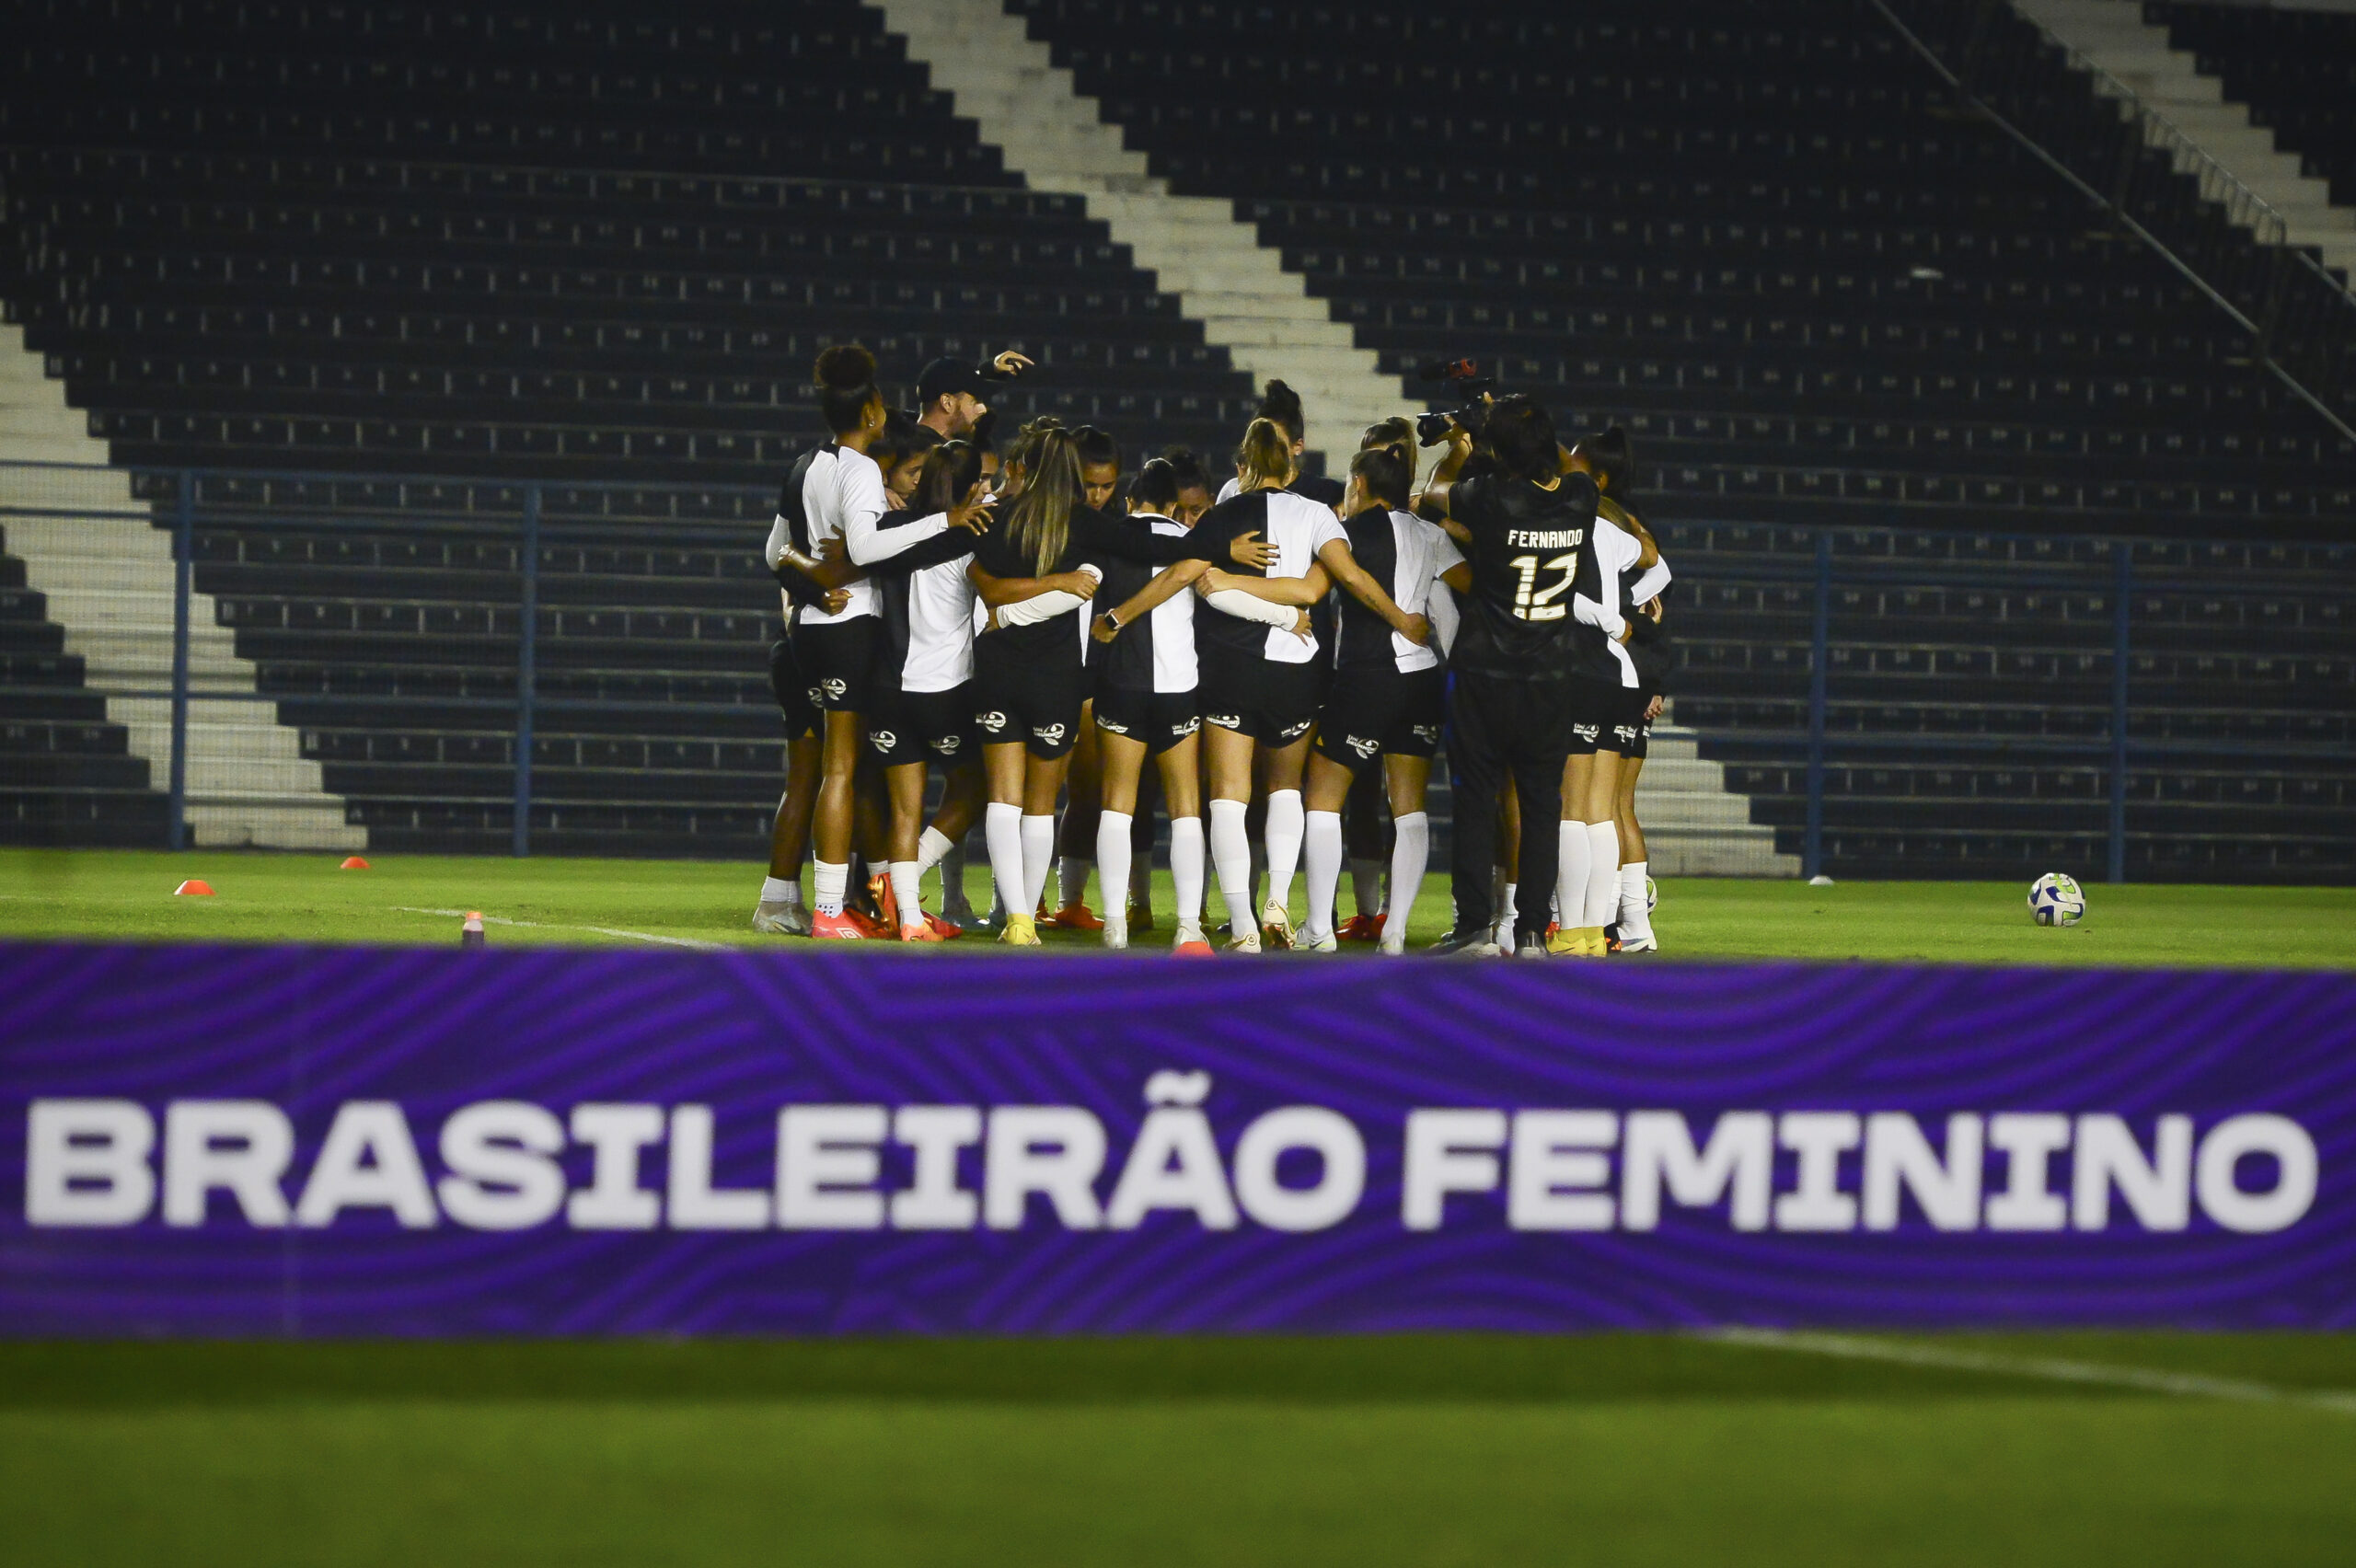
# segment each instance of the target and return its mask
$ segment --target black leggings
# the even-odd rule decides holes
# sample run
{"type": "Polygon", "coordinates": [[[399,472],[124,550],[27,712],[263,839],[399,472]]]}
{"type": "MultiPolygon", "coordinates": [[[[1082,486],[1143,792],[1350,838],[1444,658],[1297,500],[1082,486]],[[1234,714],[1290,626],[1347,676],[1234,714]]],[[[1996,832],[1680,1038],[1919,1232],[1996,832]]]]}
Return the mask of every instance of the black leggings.
{"type": "Polygon", "coordinates": [[[1456,932],[1475,931],[1492,924],[1496,915],[1490,890],[1498,792],[1509,778],[1518,791],[1522,828],[1516,880],[1520,890],[1516,922],[1517,942],[1543,934],[1557,875],[1561,781],[1568,749],[1568,721],[1562,686],[1549,682],[1499,680],[1461,674],[1455,679],[1448,743],[1453,793],[1451,863],[1456,932]]]}

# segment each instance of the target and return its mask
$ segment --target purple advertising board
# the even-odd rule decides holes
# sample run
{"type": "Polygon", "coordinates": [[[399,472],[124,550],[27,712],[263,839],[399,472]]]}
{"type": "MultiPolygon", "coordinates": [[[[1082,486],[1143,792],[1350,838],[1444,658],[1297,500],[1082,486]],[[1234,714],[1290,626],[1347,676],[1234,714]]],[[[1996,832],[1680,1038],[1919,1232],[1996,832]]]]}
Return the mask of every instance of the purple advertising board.
{"type": "Polygon", "coordinates": [[[1177,963],[1157,958],[0,945],[0,1333],[21,1335],[843,1334],[1575,1330],[1714,1325],[2356,1327],[2356,975],[1857,965],[1384,962],[1177,963]]]}

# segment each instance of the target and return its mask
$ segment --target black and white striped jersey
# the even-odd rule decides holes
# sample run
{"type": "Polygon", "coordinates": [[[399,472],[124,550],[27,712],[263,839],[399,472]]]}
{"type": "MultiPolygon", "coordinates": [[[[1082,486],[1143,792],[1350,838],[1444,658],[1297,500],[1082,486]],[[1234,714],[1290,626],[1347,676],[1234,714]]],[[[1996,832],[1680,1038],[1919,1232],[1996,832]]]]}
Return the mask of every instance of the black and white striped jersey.
{"type": "Polygon", "coordinates": [[[1621,601],[1623,612],[1642,634],[1630,637],[1625,651],[1634,669],[1639,688],[1650,692],[1662,692],[1673,655],[1666,639],[1646,617],[1639,617],[1640,607],[1665,591],[1673,578],[1669,565],[1657,550],[1655,562],[1649,569],[1634,562],[1622,572],[1621,601]]]}
{"type": "MultiPolygon", "coordinates": [[[[1343,525],[1356,563],[1376,580],[1404,614],[1424,614],[1431,599],[1435,576],[1463,559],[1444,531],[1405,513],[1390,511],[1377,504],[1357,514],[1343,525]]],[[[1390,662],[1401,673],[1435,668],[1439,663],[1439,652],[1431,646],[1411,642],[1345,591],[1336,591],[1339,613],[1333,660],[1337,668],[1390,662]]]]}
{"type": "Polygon", "coordinates": [[[1642,547],[1635,536],[1600,515],[1592,525],[1589,547],[1582,551],[1572,590],[1575,633],[1575,672],[1585,679],[1605,685],[1634,688],[1640,684],[1626,645],[1618,635],[1624,626],[1625,608],[1622,597],[1624,574],[1640,559],[1642,547]]]}
{"type": "MultiPolygon", "coordinates": [[[[1110,644],[1089,644],[1091,662],[1103,666],[1102,683],[1124,690],[1172,693],[1194,690],[1198,683],[1198,664],[1195,647],[1195,594],[1180,591],[1119,632],[1110,644]]],[[[1114,608],[1148,586],[1161,568],[1107,553],[1102,564],[1106,577],[1090,613],[1114,608]]],[[[1186,540],[1190,531],[1184,525],[1161,514],[1140,513],[1106,516],[1106,529],[1148,535],[1157,541],[1186,540]]]]}
{"type": "MultiPolygon", "coordinates": [[[[1193,553],[1235,573],[1282,577],[1305,577],[1324,543],[1348,537],[1330,506],[1288,491],[1263,490],[1244,493],[1211,507],[1192,530],[1193,553]],[[1227,548],[1235,538],[1255,533],[1278,550],[1277,560],[1263,573],[1232,564],[1227,548]]],[[[1326,651],[1318,638],[1301,639],[1288,629],[1242,619],[1214,610],[1195,620],[1197,649],[1217,648],[1234,654],[1262,657],[1277,663],[1310,663],[1326,651]]]]}
{"type": "Polygon", "coordinates": [[[922,530],[914,544],[898,549],[868,569],[884,629],[878,654],[878,678],[902,692],[927,693],[949,691],[973,678],[974,610],[977,596],[967,572],[976,536],[966,530],[941,527],[945,518],[896,512],[884,514],[875,533],[887,544],[896,544],[904,530],[922,530]]]}

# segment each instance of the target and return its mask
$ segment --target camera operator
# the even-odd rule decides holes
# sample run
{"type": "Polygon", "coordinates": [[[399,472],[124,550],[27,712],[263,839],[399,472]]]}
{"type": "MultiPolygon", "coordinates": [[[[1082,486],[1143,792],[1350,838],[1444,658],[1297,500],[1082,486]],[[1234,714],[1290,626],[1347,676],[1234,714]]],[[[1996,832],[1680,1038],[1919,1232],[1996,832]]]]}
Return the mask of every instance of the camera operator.
{"type": "MultiPolygon", "coordinates": [[[[1455,915],[1452,931],[1432,951],[1494,954],[1490,862],[1500,789],[1508,777],[1515,782],[1522,822],[1553,824],[1560,818],[1562,777],[1571,744],[1567,696],[1576,651],[1571,596],[1584,559],[1590,573],[1599,491],[1586,473],[1563,473],[1554,427],[1545,409],[1523,395],[1486,402],[1484,417],[1452,416],[1446,437],[1449,449],[1417,500],[1418,514],[1447,526],[1466,553],[1472,578],[1450,661],[1455,679],[1449,740],[1455,813],[1451,862],[1455,915]],[[1467,422],[1482,425],[1479,459],[1467,422]],[[1464,478],[1476,460],[1493,471],[1464,478]]],[[[1555,833],[1522,833],[1517,882],[1525,889],[1551,889],[1555,885],[1559,847],[1555,833]]],[[[1532,895],[1517,916],[1513,951],[1528,957],[1542,955],[1548,903],[1532,895]]]]}

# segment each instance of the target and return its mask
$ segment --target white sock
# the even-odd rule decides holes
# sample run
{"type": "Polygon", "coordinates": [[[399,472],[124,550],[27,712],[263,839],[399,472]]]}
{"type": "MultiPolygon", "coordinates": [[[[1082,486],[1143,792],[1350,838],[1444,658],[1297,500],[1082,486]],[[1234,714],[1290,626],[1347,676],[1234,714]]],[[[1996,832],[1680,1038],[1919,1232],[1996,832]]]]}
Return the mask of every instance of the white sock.
{"type": "Polygon", "coordinates": [[[1341,817],[1339,812],[1311,811],[1305,813],[1306,890],[1308,907],[1307,931],[1314,937],[1321,938],[1334,933],[1334,918],[1344,851],[1341,817]]]}
{"type": "Polygon", "coordinates": [[[1251,863],[1250,845],[1245,824],[1247,802],[1215,798],[1209,804],[1208,847],[1233,934],[1241,936],[1256,931],[1256,914],[1250,902],[1251,863]]]}
{"type": "Polygon", "coordinates": [[[1564,821],[1558,829],[1558,877],[1555,915],[1559,925],[1568,929],[1583,926],[1591,858],[1591,849],[1586,824],[1576,821],[1564,821]]]}
{"type": "Polygon", "coordinates": [[[925,922],[921,912],[919,881],[923,870],[918,861],[895,861],[888,862],[888,875],[902,928],[923,926],[925,922]]]}
{"type": "Polygon", "coordinates": [[[999,908],[1004,911],[1029,914],[1035,905],[1022,901],[1023,873],[1022,814],[1018,804],[992,801],[985,808],[986,841],[999,908]]]}
{"type": "Polygon", "coordinates": [[[1623,864],[1620,873],[1620,920],[1623,935],[1649,936],[1651,930],[1646,894],[1648,868],[1646,861],[1634,861],[1623,864]]]}
{"type": "Polygon", "coordinates": [[[1513,940],[1518,920],[1518,882],[1506,882],[1498,905],[1499,917],[1497,928],[1501,943],[1513,940]]]}
{"type": "Polygon", "coordinates": [[[952,845],[941,856],[940,868],[943,894],[943,912],[971,911],[964,883],[967,859],[963,844],[959,842],[952,845]]]}
{"type": "Polygon", "coordinates": [[[764,882],[760,896],[761,903],[782,903],[798,906],[802,902],[802,889],[798,878],[791,880],[768,877],[764,882]]]}
{"type": "Polygon", "coordinates": [[[1133,813],[1104,811],[1101,813],[1097,843],[1096,863],[1107,903],[1107,917],[1118,917],[1126,920],[1126,909],[1114,890],[1126,890],[1129,883],[1133,813]]]}
{"type": "Polygon", "coordinates": [[[1205,887],[1205,844],[1203,821],[1198,815],[1172,818],[1170,856],[1176,897],[1176,918],[1181,928],[1200,925],[1205,887]]]}
{"type": "Polygon", "coordinates": [[[934,827],[927,826],[920,836],[917,863],[920,873],[928,872],[940,864],[956,847],[955,842],[934,827]]]}
{"type": "Polygon", "coordinates": [[[1380,859],[1351,859],[1349,868],[1353,888],[1355,913],[1361,916],[1372,916],[1382,908],[1381,879],[1385,862],[1380,859]]]}
{"type": "Polygon", "coordinates": [[[1380,943],[1385,951],[1403,952],[1412,910],[1427,866],[1429,848],[1429,819],[1426,813],[1417,812],[1398,816],[1395,820],[1396,838],[1390,868],[1390,900],[1380,943]]]}
{"type": "Polygon", "coordinates": [[[1023,881],[1021,888],[1025,895],[1020,906],[1026,913],[1034,913],[1044,895],[1046,879],[1055,859],[1054,849],[1057,819],[1051,814],[1025,815],[1020,818],[1023,881]]]}
{"type": "Polygon", "coordinates": [[[1059,907],[1083,903],[1091,862],[1081,857],[1063,856],[1058,862],[1059,907]]]}
{"type": "Polygon", "coordinates": [[[1305,820],[1301,793],[1297,790],[1273,791],[1268,795],[1265,836],[1269,868],[1268,904],[1281,908],[1288,907],[1303,841],[1305,820]]]}
{"type": "Polygon", "coordinates": [[[1609,820],[1586,824],[1586,834],[1589,841],[1591,859],[1585,897],[1583,927],[1595,928],[1610,924],[1614,917],[1619,895],[1619,848],[1616,822],[1609,820]]]}
{"type": "Polygon", "coordinates": [[[829,863],[820,860],[814,862],[814,912],[820,916],[839,916],[844,908],[849,868],[848,863],[829,863]]]}

